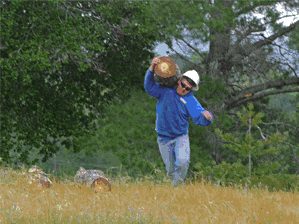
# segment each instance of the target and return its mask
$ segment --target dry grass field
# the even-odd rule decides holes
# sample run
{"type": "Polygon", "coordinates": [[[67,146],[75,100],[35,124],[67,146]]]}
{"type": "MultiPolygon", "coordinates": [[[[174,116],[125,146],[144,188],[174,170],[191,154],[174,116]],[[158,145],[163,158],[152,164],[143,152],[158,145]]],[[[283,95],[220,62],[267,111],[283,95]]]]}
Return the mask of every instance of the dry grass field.
{"type": "Polygon", "coordinates": [[[34,182],[30,184],[26,177],[15,171],[0,172],[0,223],[20,223],[45,223],[49,224],[58,223],[175,223],[240,223],[284,223],[288,224],[299,223],[299,192],[270,192],[264,189],[245,189],[229,188],[201,183],[186,184],[173,187],[169,180],[165,177],[163,184],[151,181],[146,177],[133,183],[118,177],[111,182],[112,190],[107,192],[96,192],[90,187],[83,185],[76,185],[70,181],[65,182],[53,182],[55,186],[48,188],[34,182]]]}

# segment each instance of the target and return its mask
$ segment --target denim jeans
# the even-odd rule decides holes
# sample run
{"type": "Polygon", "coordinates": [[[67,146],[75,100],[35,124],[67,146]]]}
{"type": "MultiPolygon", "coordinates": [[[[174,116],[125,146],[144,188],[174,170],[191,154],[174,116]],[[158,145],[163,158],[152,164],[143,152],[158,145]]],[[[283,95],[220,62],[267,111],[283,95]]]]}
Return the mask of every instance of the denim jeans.
{"type": "Polygon", "coordinates": [[[158,136],[158,140],[157,140],[159,147],[160,152],[165,165],[168,177],[172,179],[174,186],[178,186],[179,182],[183,185],[186,176],[190,161],[190,146],[188,134],[187,134],[180,136],[173,140],[167,141],[162,140],[162,138],[158,136]]]}

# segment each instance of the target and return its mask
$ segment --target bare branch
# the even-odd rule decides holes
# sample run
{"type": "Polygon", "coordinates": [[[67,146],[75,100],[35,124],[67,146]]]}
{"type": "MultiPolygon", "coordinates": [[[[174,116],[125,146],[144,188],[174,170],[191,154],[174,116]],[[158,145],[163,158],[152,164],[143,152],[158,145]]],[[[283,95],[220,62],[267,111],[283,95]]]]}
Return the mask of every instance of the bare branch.
{"type": "Polygon", "coordinates": [[[288,65],[290,64],[286,62],[287,63],[285,63],[278,61],[277,62],[277,63],[287,65],[293,72],[297,78],[299,78],[295,70],[292,66],[288,65]]]}
{"type": "Polygon", "coordinates": [[[227,53],[227,57],[229,58],[233,58],[231,60],[235,63],[239,62],[240,61],[244,58],[248,56],[253,52],[258,49],[262,48],[263,46],[271,44],[274,40],[290,32],[295,29],[299,26],[299,19],[298,21],[294,23],[287,27],[283,28],[274,34],[267,38],[266,38],[263,40],[258,41],[252,44],[252,45],[245,48],[239,47],[237,51],[235,48],[233,48],[227,53]]]}
{"type": "MultiPolygon", "coordinates": [[[[280,20],[284,18],[293,17],[297,15],[286,15],[278,18],[277,18],[275,22],[280,20]]],[[[269,21],[269,22],[262,24],[265,25],[272,24],[273,22],[274,21],[269,21]]]]}
{"type": "MultiPolygon", "coordinates": [[[[235,98],[242,98],[247,94],[252,94],[256,93],[269,89],[274,88],[281,87],[289,85],[294,85],[299,84],[299,78],[295,77],[291,77],[286,79],[281,79],[268,82],[253,86],[249,87],[242,91],[240,91],[236,94],[235,98]]],[[[294,92],[297,92],[296,88],[294,92]]],[[[276,93],[281,93],[277,91],[279,90],[275,90],[278,92],[276,93]]],[[[272,95],[271,93],[270,95],[272,95]]],[[[251,98],[253,98],[252,96],[251,98]]]]}
{"type": "Polygon", "coordinates": [[[183,41],[183,42],[197,53],[203,58],[206,57],[201,53],[199,51],[199,50],[193,47],[187,42],[182,38],[177,38],[179,39],[183,41]]]}
{"type": "Polygon", "coordinates": [[[262,132],[261,128],[257,125],[255,126],[258,128],[263,139],[266,140],[266,139],[262,132]]]}
{"type": "MultiPolygon", "coordinates": [[[[279,37],[283,36],[284,35],[297,28],[299,24],[299,21],[297,21],[289,26],[281,29],[281,30],[267,38],[263,40],[257,41],[259,42],[254,43],[252,47],[253,47],[255,51],[255,49],[260,48],[263,46],[267,45],[279,37]]],[[[253,51],[251,49],[249,54],[253,51]]]]}
{"type": "Polygon", "coordinates": [[[233,86],[235,86],[242,90],[243,90],[242,86],[238,85],[234,83],[228,82],[228,85],[233,86]]]}
{"type": "Polygon", "coordinates": [[[179,43],[176,39],[177,44],[181,50],[183,52],[187,51],[185,49],[183,50],[181,46],[181,44],[179,44],[179,43]]]}
{"type": "MultiPolygon", "coordinates": [[[[271,107],[265,104],[257,102],[255,102],[253,103],[265,109],[267,109],[272,108],[273,110],[273,107],[271,107]]],[[[284,111],[280,108],[274,108],[279,110],[282,111],[284,111]]]]}
{"type": "MultiPolygon", "coordinates": [[[[170,46],[168,46],[171,50],[175,52],[179,57],[189,63],[191,63],[198,67],[198,68],[200,71],[198,72],[203,73],[204,71],[204,69],[203,68],[199,66],[195,63],[191,61],[190,61],[187,59],[182,55],[176,51],[170,46]]],[[[166,44],[167,44],[164,40],[163,42],[166,44]]]]}
{"type": "Polygon", "coordinates": [[[259,102],[254,101],[256,102],[253,102],[253,104],[258,106],[264,109],[265,110],[269,111],[270,110],[276,110],[277,112],[277,110],[281,112],[283,112],[283,109],[279,108],[275,108],[259,102]]]}
{"type": "Polygon", "coordinates": [[[262,122],[262,124],[269,125],[281,125],[293,127],[295,130],[299,127],[292,126],[292,125],[280,122],[281,123],[266,123],[262,122]]]}
{"type": "MultiPolygon", "coordinates": [[[[253,67],[249,62],[248,65],[248,66],[252,68],[259,77],[263,80],[263,79],[264,78],[260,75],[259,71],[257,71],[257,69],[253,67]]],[[[265,78],[269,81],[269,79],[266,75],[266,77],[263,77],[265,78]]]]}
{"type": "Polygon", "coordinates": [[[258,28],[254,30],[254,29],[251,28],[253,27],[249,27],[248,31],[247,29],[246,32],[243,34],[241,34],[241,37],[237,39],[237,40],[233,46],[231,47],[237,46],[235,47],[239,46],[239,45],[243,39],[252,34],[253,33],[259,32],[263,32],[266,31],[266,27],[264,27],[258,28]]]}
{"type": "MultiPolygon", "coordinates": [[[[286,65],[292,70],[296,77],[298,77],[298,76],[295,70],[290,64],[286,62],[286,63],[281,62],[277,60],[275,60],[277,63],[286,65]]],[[[289,59],[285,57],[283,53],[281,51],[282,48],[287,51],[289,50],[287,49],[286,49],[279,45],[274,43],[271,44],[271,45],[279,47],[279,51],[281,56],[285,58],[286,60],[290,60],[289,59]]]]}
{"type": "Polygon", "coordinates": [[[227,106],[228,111],[229,110],[238,106],[244,104],[248,102],[257,100],[258,99],[262,98],[266,96],[280,94],[280,93],[295,92],[299,92],[299,88],[295,88],[293,89],[281,89],[270,91],[265,92],[257,94],[254,95],[254,96],[247,98],[246,98],[242,100],[239,99],[231,103],[227,106]]]}

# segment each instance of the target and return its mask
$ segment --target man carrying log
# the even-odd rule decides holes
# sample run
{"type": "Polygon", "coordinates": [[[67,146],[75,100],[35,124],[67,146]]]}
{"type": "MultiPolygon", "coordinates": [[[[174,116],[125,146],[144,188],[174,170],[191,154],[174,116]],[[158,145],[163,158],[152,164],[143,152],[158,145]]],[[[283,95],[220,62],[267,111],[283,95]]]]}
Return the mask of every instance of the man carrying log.
{"type": "Polygon", "coordinates": [[[152,63],[145,76],[144,87],[146,91],[149,95],[158,99],[156,110],[156,125],[155,129],[158,135],[157,141],[161,155],[166,167],[167,175],[171,178],[174,185],[177,186],[180,181],[182,185],[187,173],[190,161],[190,146],[188,134],[189,118],[190,117],[196,125],[205,126],[212,124],[213,120],[213,116],[210,112],[205,110],[198,101],[193,94],[193,91],[197,91],[199,89],[198,85],[200,80],[198,73],[194,70],[188,71],[183,74],[178,78],[177,85],[170,87],[163,85],[163,83],[169,83],[169,79],[175,80],[176,70],[176,65],[170,57],[162,57],[160,56],[153,59],[152,63]],[[156,83],[155,80],[160,80],[160,83],[156,83]],[[154,78],[154,74],[159,78],[154,78]]]}

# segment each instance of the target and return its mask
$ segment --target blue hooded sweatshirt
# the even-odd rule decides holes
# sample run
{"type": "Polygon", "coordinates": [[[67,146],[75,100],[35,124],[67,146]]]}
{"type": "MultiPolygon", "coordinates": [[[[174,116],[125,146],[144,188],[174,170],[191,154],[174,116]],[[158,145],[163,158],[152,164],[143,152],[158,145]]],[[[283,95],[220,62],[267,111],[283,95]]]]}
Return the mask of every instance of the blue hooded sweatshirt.
{"type": "Polygon", "coordinates": [[[145,90],[149,95],[158,99],[156,110],[156,124],[155,129],[157,133],[163,140],[167,141],[172,140],[178,137],[188,133],[189,117],[191,117],[193,121],[196,125],[205,126],[212,124],[213,120],[213,116],[211,112],[212,117],[211,121],[207,120],[202,114],[205,110],[194,96],[192,89],[190,92],[183,96],[178,95],[176,91],[177,85],[172,88],[165,87],[154,81],[154,73],[149,70],[147,70],[145,77],[144,86],[145,90]]]}

